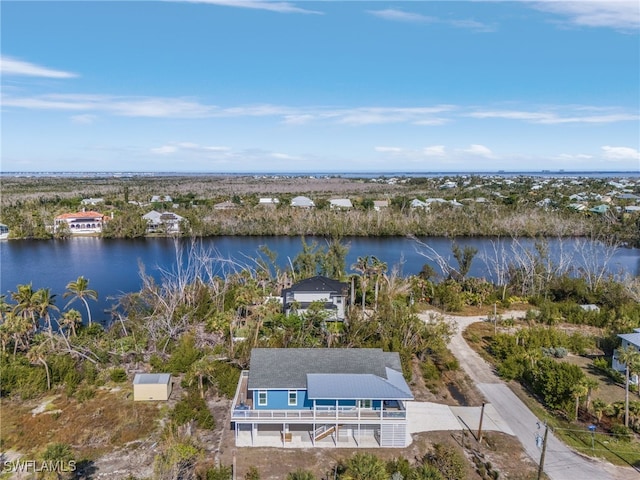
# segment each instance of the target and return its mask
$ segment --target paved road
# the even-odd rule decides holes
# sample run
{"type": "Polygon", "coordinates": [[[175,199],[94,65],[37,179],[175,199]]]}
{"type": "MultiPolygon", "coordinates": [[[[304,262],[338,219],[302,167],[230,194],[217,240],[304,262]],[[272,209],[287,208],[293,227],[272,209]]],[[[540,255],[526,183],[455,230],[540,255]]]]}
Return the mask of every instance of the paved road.
{"type": "MultiPolygon", "coordinates": [[[[468,346],[462,335],[462,331],[472,323],[485,320],[487,317],[462,317],[444,316],[448,320],[457,323],[457,331],[450,343],[450,350],[458,359],[461,366],[484,395],[487,401],[491,403],[519,440],[527,454],[538,464],[541,451],[536,444],[536,435],[544,435],[543,426],[539,431],[536,424],[540,421],[526,406],[497,376],[490,365],[468,346]]],[[[632,468],[617,467],[608,463],[595,461],[581,456],[570,449],[549,432],[544,468],[545,472],[551,480],[627,480],[640,478],[640,474],[632,468]]],[[[524,316],[524,312],[509,312],[501,318],[518,318],[524,316]]],[[[425,321],[429,321],[429,315],[425,313],[422,317],[425,321]]]]}

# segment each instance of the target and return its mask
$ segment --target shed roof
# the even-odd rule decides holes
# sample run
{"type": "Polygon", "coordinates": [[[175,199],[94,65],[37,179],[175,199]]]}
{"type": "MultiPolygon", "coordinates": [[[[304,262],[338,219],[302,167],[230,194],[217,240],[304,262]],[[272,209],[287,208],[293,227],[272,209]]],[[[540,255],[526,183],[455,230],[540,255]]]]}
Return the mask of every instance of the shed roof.
{"type": "Polygon", "coordinates": [[[167,373],[158,373],[154,374],[136,374],[134,378],[133,384],[167,384],[170,382],[171,374],[167,373]]]}
{"type": "Polygon", "coordinates": [[[268,348],[254,348],[251,353],[250,368],[248,383],[248,389],[268,389],[289,388],[303,389],[307,388],[307,374],[370,374],[387,380],[387,368],[400,372],[402,370],[398,353],[394,352],[384,352],[380,349],[370,348],[359,349],[341,348],[294,348],[290,349],[268,348]]]}

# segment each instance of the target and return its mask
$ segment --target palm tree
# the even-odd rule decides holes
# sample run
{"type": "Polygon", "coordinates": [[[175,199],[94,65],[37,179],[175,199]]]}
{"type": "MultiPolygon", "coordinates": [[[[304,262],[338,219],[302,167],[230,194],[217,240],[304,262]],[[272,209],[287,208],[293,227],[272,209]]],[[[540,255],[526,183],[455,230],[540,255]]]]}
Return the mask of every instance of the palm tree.
{"type": "Polygon", "coordinates": [[[79,324],[81,324],[82,318],[81,314],[78,310],[74,309],[70,309],[64,313],[62,317],[59,321],[60,326],[68,329],[71,336],[76,336],[76,329],[79,324]]]}
{"type": "Polygon", "coordinates": [[[50,294],[50,289],[46,288],[43,288],[38,290],[33,294],[33,298],[35,310],[40,319],[44,319],[48,329],[50,336],[53,336],[53,332],[50,314],[50,310],[60,311],[55,305],[55,295],[50,294]]]}
{"type": "Polygon", "coordinates": [[[370,256],[364,256],[362,257],[358,257],[356,262],[350,267],[360,273],[360,279],[362,295],[362,309],[364,313],[365,308],[366,292],[367,282],[369,271],[370,264],[369,266],[370,256]]]}
{"type": "Polygon", "coordinates": [[[588,412],[590,405],[591,401],[591,397],[594,390],[597,390],[599,386],[599,382],[595,379],[590,377],[587,377],[584,381],[584,383],[588,389],[585,403],[585,407],[588,412]]]}
{"type": "Polygon", "coordinates": [[[48,365],[46,360],[48,352],[47,343],[45,342],[34,345],[27,353],[27,359],[33,364],[37,364],[39,363],[43,365],[45,369],[47,378],[47,389],[50,390],[51,388],[51,378],[48,365]]]}
{"type": "Polygon", "coordinates": [[[378,303],[378,299],[380,283],[380,277],[384,278],[387,270],[387,263],[383,262],[373,255],[371,258],[371,265],[369,271],[373,274],[375,278],[375,283],[374,308],[377,312],[378,303]]]}
{"type": "Polygon", "coordinates": [[[346,470],[340,479],[347,480],[387,480],[388,476],[386,469],[385,463],[375,455],[370,453],[357,453],[350,458],[345,462],[346,470]]]}
{"type": "Polygon", "coordinates": [[[579,417],[579,402],[581,398],[588,394],[589,389],[584,380],[583,380],[573,385],[571,392],[575,399],[575,415],[576,421],[579,417]]]}
{"type": "Polygon", "coordinates": [[[209,381],[215,376],[214,365],[215,359],[211,356],[205,356],[194,362],[191,366],[187,375],[187,383],[192,384],[197,378],[198,387],[201,398],[204,398],[204,381],[205,379],[209,381]]]}
{"type": "Polygon", "coordinates": [[[624,423],[625,427],[628,427],[629,415],[629,383],[631,371],[638,371],[638,363],[640,363],[640,352],[630,347],[622,348],[621,346],[617,351],[617,357],[619,362],[625,365],[625,404],[624,423]]]}
{"type": "Polygon", "coordinates": [[[316,478],[313,473],[307,470],[304,470],[300,469],[293,472],[291,472],[287,474],[286,480],[316,480],[316,478]]]}
{"type": "Polygon", "coordinates": [[[603,414],[608,405],[606,402],[598,398],[596,398],[593,402],[593,407],[594,413],[597,419],[598,423],[600,423],[603,414]]]}
{"type": "Polygon", "coordinates": [[[67,292],[63,293],[63,298],[71,297],[65,308],[67,307],[76,300],[80,299],[84,303],[88,316],[88,324],[91,325],[92,321],[91,312],[88,304],[87,299],[97,301],[98,295],[96,291],[88,288],[89,280],[84,278],[83,276],[79,276],[77,280],[69,282],[66,286],[67,292]]]}
{"type": "Polygon", "coordinates": [[[34,292],[31,283],[19,285],[17,287],[17,291],[11,293],[11,297],[16,303],[13,309],[14,313],[30,320],[32,329],[37,331],[37,325],[35,317],[34,292]]]}

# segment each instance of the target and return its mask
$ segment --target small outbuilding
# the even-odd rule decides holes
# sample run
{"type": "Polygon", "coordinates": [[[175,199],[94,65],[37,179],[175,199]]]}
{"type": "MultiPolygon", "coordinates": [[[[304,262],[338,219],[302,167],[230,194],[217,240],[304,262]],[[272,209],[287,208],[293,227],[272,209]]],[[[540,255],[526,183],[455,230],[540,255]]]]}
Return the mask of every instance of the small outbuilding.
{"type": "Polygon", "coordinates": [[[167,373],[157,373],[155,374],[136,374],[133,383],[133,387],[134,401],[167,401],[171,392],[171,374],[167,373]]]}

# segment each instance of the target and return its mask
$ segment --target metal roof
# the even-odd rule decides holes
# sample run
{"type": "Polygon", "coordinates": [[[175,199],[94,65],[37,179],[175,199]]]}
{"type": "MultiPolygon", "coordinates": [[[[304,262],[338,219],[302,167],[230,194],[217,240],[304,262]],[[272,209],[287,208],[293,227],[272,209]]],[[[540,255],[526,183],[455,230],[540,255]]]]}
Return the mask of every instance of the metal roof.
{"type": "Polygon", "coordinates": [[[625,340],[629,343],[634,345],[639,348],[640,348],[640,333],[636,332],[637,333],[620,334],[617,336],[625,340]]]}
{"type": "Polygon", "coordinates": [[[307,384],[308,398],[312,400],[329,399],[386,399],[409,400],[414,399],[412,394],[398,388],[390,382],[375,375],[369,374],[307,374],[307,384]]]}
{"type": "Polygon", "coordinates": [[[323,276],[315,276],[300,281],[291,286],[290,288],[283,290],[283,296],[286,296],[286,292],[335,292],[341,294],[350,286],[346,283],[323,276]]]}
{"type": "Polygon", "coordinates": [[[171,375],[168,373],[158,373],[156,374],[136,374],[134,378],[133,384],[169,384],[171,375]]]}
{"type": "Polygon", "coordinates": [[[401,365],[398,353],[392,352],[384,352],[380,349],[370,348],[357,349],[345,348],[254,348],[251,354],[248,389],[307,389],[307,374],[345,374],[374,375],[383,379],[387,380],[387,367],[401,373],[401,365]]]}

